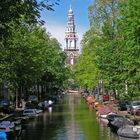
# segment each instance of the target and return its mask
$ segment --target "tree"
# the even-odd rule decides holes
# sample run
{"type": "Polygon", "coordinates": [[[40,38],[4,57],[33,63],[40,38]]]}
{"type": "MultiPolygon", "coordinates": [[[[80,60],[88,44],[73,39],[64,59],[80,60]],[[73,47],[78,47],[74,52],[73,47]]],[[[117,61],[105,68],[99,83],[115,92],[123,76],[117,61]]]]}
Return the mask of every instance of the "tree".
{"type": "Polygon", "coordinates": [[[49,48],[47,52],[46,53],[46,58],[45,63],[46,61],[46,70],[42,78],[41,83],[47,85],[48,92],[52,93],[53,92],[57,92],[55,91],[61,90],[65,88],[65,83],[68,78],[69,74],[69,70],[65,66],[65,61],[66,57],[64,53],[60,47],[60,45],[56,39],[55,38],[51,38],[49,41],[49,48]]]}
{"type": "MultiPolygon", "coordinates": [[[[5,76],[7,76],[9,75],[5,69],[5,68],[8,69],[8,63],[10,55],[9,52],[11,52],[10,46],[12,42],[13,34],[13,32],[15,25],[21,25],[22,27],[25,23],[27,28],[32,24],[44,23],[42,22],[44,21],[40,20],[40,14],[41,10],[45,9],[49,10],[53,10],[53,6],[58,3],[59,0],[46,1],[40,0],[42,1],[32,0],[17,0],[13,1],[7,0],[1,0],[0,5],[0,45],[0,50],[1,48],[0,55],[0,61],[1,59],[0,66],[0,74],[1,72],[0,82],[5,81],[5,76]],[[9,57],[8,55],[9,53],[9,57]]],[[[17,27],[21,28],[19,26],[17,27]]]]}
{"type": "MultiPolygon", "coordinates": [[[[89,31],[85,34],[83,39],[82,42],[82,47],[83,45],[82,51],[79,57],[78,58],[77,65],[76,63],[75,69],[75,73],[76,77],[75,75],[76,80],[79,84],[80,86],[85,88],[88,89],[93,89],[93,87],[95,87],[97,83],[99,76],[99,71],[95,64],[95,60],[96,58],[95,53],[95,49],[94,44],[96,47],[96,45],[93,41],[93,39],[92,32],[90,32],[91,30],[89,31]],[[86,42],[87,37],[89,40],[86,42]]],[[[97,37],[96,38],[97,40],[97,37]]]]}
{"type": "MultiPolygon", "coordinates": [[[[39,82],[46,72],[50,70],[51,75],[55,74],[58,72],[55,67],[58,65],[60,71],[61,65],[64,67],[63,63],[65,58],[63,54],[60,50],[60,45],[55,39],[51,39],[49,35],[47,34],[45,30],[40,27],[44,22],[40,18],[40,13],[43,9],[52,10],[54,5],[58,4],[59,0],[43,1],[44,0],[39,1],[35,0],[23,0],[25,1],[18,0],[12,1],[6,0],[2,0],[0,4],[0,12],[3,14],[0,14],[0,50],[1,48],[0,57],[0,84],[6,83],[12,90],[18,89],[20,90],[24,88],[29,88],[35,84],[39,82]],[[49,58],[50,59],[52,63],[49,62],[49,58]],[[55,51],[55,53],[52,52],[55,51]],[[59,45],[59,50],[58,48],[59,45]]],[[[64,79],[64,75],[60,74],[59,81],[62,75],[64,79]]],[[[63,73],[65,70],[63,67],[63,73]]],[[[61,81],[59,84],[63,82],[61,81]]]]}
{"type": "Polygon", "coordinates": [[[122,38],[121,40],[121,44],[124,48],[125,53],[124,55],[123,64],[125,72],[124,76],[128,84],[129,88],[128,87],[128,92],[133,95],[139,93],[140,81],[140,70],[139,72],[140,66],[140,55],[139,57],[140,49],[140,19],[139,21],[140,15],[140,11],[139,7],[140,5],[140,1],[136,0],[129,0],[125,2],[122,2],[121,5],[121,16],[120,20],[118,24],[121,31],[122,38]]]}
{"type": "Polygon", "coordinates": [[[36,23],[42,23],[45,21],[40,20],[40,11],[44,9],[50,10],[54,10],[53,7],[56,4],[58,4],[59,0],[44,1],[42,0],[41,1],[35,0],[16,0],[12,1],[8,0],[1,0],[0,5],[0,37],[0,41],[7,41],[7,38],[10,34],[10,29],[11,29],[9,25],[11,22],[18,23],[18,24],[21,23],[25,22],[29,24],[36,23]]]}
{"type": "MultiPolygon", "coordinates": [[[[80,63],[81,67],[85,64],[86,64],[86,70],[90,69],[91,64],[93,66],[92,67],[90,71],[95,71],[91,73],[88,72],[91,78],[94,75],[96,75],[96,78],[92,79],[92,83],[96,82],[99,80],[103,80],[114,89],[116,88],[116,81],[118,81],[117,76],[115,78],[115,73],[119,74],[119,70],[118,63],[120,63],[119,53],[119,46],[117,42],[118,34],[118,30],[116,26],[116,23],[118,19],[118,15],[119,11],[118,9],[119,1],[113,0],[107,0],[103,1],[95,0],[93,6],[92,4],[89,8],[89,15],[90,23],[91,27],[89,31],[86,33],[82,42],[84,47],[88,47],[86,48],[90,51],[85,55],[85,49],[82,53],[81,56],[85,56],[85,57],[84,60],[89,63],[87,65],[85,62],[81,64],[80,63]],[[87,61],[89,57],[93,60],[91,61],[87,61]]],[[[95,86],[97,83],[93,85],[95,86]]]]}
{"type": "MultiPolygon", "coordinates": [[[[93,60],[92,62],[89,61],[90,64],[86,64],[86,62],[80,60],[80,64],[81,70],[85,69],[81,66],[85,64],[87,71],[92,63],[94,65],[94,69],[91,70],[98,70],[99,75],[98,78],[104,80],[108,89],[113,91],[113,92],[117,90],[121,94],[127,93],[126,88],[124,87],[128,86],[128,91],[130,94],[139,93],[140,82],[139,80],[140,76],[139,71],[139,62],[140,58],[139,55],[140,41],[139,37],[140,27],[139,29],[140,22],[139,18],[140,12],[139,8],[140,2],[137,0],[120,1],[114,0],[105,0],[103,1],[95,0],[93,5],[89,6],[89,17],[91,26],[90,30],[86,33],[82,42],[84,47],[79,59],[84,57],[84,61],[91,56],[93,60]],[[89,52],[89,53],[85,55],[85,47],[89,48],[93,47],[89,52]]],[[[85,74],[81,72],[80,78],[85,74]]],[[[85,77],[86,81],[91,78],[86,78],[85,77]]]]}

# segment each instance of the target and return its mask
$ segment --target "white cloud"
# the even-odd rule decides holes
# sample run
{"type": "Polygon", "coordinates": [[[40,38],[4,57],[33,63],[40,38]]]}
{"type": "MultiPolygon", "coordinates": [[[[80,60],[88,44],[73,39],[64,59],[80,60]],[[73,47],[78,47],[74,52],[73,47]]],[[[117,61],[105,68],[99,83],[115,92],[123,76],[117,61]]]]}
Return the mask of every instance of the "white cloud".
{"type": "MultiPolygon", "coordinates": [[[[51,33],[52,37],[54,37],[61,43],[63,50],[65,46],[65,34],[66,24],[64,25],[60,23],[52,22],[49,23],[48,21],[44,26],[46,28],[47,32],[51,33]]],[[[77,27],[78,42],[78,46],[80,49],[80,42],[84,33],[89,29],[84,29],[83,27],[77,26],[76,29],[77,27]]]]}

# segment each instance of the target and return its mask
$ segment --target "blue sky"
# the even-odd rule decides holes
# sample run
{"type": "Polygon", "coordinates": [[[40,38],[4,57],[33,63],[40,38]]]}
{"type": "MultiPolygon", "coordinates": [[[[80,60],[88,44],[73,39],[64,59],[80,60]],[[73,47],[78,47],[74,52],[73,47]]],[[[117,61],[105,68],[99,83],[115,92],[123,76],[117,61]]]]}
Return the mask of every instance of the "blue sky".
{"type": "MultiPolygon", "coordinates": [[[[67,17],[70,4],[70,0],[60,0],[59,5],[57,5],[54,7],[55,11],[46,11],[42,12],[42,19],[47,23],[44,26],[46,27],[47,31],[51,33],[53,37],[57,38],[60,43],[62,44],[62,48],[64,48],[65,42],[64,37],[65,39],[65,32],[67,21],[67,17]]],[[[78,41],[79,47],[80,45],[80,40],[82,39],[82,35],[89,29],[88,10],[88,6],[92,4],[93,4],[93,0],[72,0],[72,7],[75,17],[75,22],[77,33],[79,39],[78,41]]]]}

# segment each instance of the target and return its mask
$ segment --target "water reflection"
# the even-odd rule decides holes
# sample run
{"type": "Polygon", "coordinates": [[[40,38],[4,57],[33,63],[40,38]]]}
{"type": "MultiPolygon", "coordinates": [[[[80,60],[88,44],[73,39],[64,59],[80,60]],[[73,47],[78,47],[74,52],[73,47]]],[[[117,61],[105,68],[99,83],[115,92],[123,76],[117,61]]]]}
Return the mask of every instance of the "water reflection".
{"type": "Polygon", "coordinates": [[[49,115],[53,114],[52,113],[52,107],[48,107],[49,115]]]}
{"type": "Polygon", "coordinates": [[[110,130],[102,121],[97,119],[96,116],[95,112],[89,109],[84,100],[78,95],[70,95],[65,97],[62,101],[53,107],[48,108],[44,113],[37,118],[33,120],[32,120],[23,127],[25,127],[25,131],[23,133],[22,137],[19,137],[18,140],[118,140],[118,137],[110,131],[110,130]]]}

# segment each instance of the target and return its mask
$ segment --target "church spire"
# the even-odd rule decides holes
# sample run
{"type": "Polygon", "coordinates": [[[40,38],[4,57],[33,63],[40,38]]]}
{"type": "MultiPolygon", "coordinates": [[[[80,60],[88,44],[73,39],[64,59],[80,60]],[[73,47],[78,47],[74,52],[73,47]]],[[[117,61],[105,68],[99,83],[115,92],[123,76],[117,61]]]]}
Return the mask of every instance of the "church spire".
{"type": "Polygon", "coordinates": [[[70,1],[70,3],[69,14],[73,14],[72,5],[72,4],[71,0],[70,1]]]}
{"type": "Polygon", "coordinates": [[[69,65],[73,65],[77,62],[76,61],[78,54],[79,48],[78,50],[77,41],[78,40],[76,31],[75,27],[74,14],[72,9],[71,0],[70,1],[70,7],[68,13],[67,21],[67,25],[65,35],[66,45],[65,43],[66,47],[65,45],[65,51],[67,55],[67,62],[65,62],[69,65]]]}

